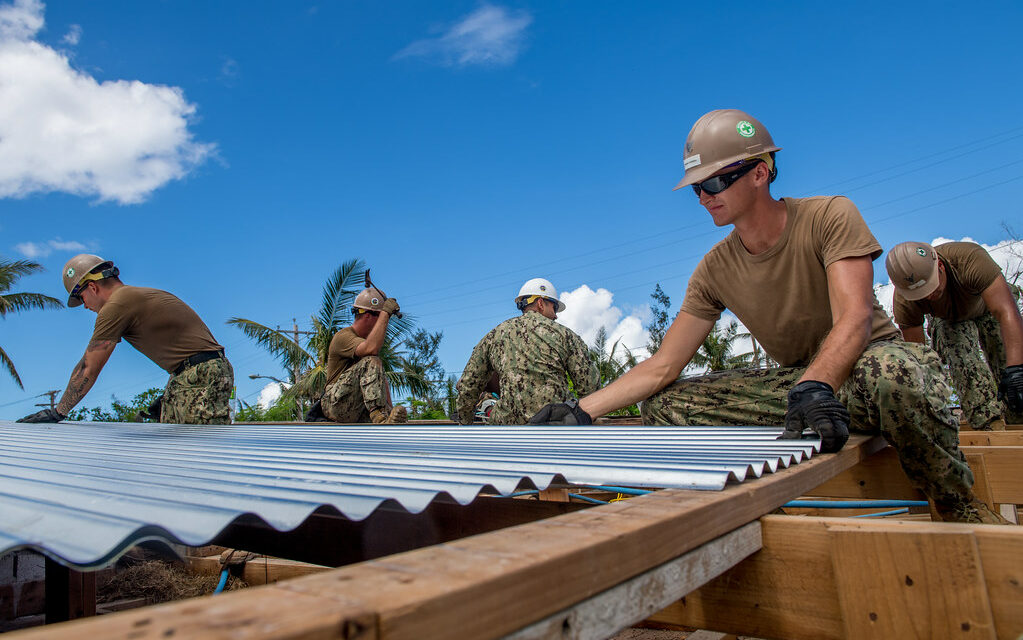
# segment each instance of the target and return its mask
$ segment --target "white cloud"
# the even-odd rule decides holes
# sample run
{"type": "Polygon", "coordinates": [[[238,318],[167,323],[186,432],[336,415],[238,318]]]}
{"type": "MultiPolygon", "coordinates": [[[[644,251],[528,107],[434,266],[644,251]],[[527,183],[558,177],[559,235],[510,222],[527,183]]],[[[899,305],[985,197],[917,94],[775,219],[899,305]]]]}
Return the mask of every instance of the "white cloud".
{"type": "Polygon", "coordinates": [[[257,401],[257,405],[264,410],[268,408],[276,402],[280,397],[284,389],[290,388],[290,384],[286,383],[270,382],[260,392],[257,401]]]}
{"type": "Polygon", "coordinates": [[[214,153],[215,145],[196,142],[188,128],[197,108],[186,100],[181,89],[126,80],[100,82],[84,72],[72,68],[66,55],[34,40],[43,25],[43,4],[37,0],[19,0],[0,6],[0,197],[23,197],[33,193],[58,191],[127,204],[141,202],[154,190],[172,180],[180,179],[214,153]]]}
{"type": "MultiPolygon", "coordinates": [[[[1023,271],[1023,242],[1019,241],[1004,240],[994,245],[990,245],[982,243],[977,243],[984,247],[1001,268],[1004,275],[1010,280],[1017,274],[1023,271]]],[[[875,293],[881,305],[889,315],[893,314],[892,308],[893,302],[894,288],[889,277],[887,284],[875,283],[874,288],[875,293]]],[[[948,238],[938,237],[929,242],[933,246],[956,241],[948,238]]],[[[969,237],[964,237],[959,241],[968,242],[977,242],[969,237]]],[[[1017,284],[1023,285],[1023,276],[1017,284]]]]}
{"type": "Polygon", "coordinates": [[[577,333],[587,345],[592,345],[599,329],[603,326],[608,336],[608,348],[619,340],[619,348],[626,347],[639,359],[645,358],[649,355],[645,347],[650,337],[643,324],[650,316],[650,309],[645,305],[628,313],[613,305],[613,293],[601,287],[594,291],[585,284],[570,292],[564,292],[559,296],[561,301],[565,303],[566,309],[558,314],[558,322],[568,327],[577,333]]]}
{"type": "Polygon", "coordinates": [[[484,4],[449,28],[444,34],[434,38],[421,39],[410,44],[396,54],[395,59],[407,57],[424,57],[446,66],[458,66],[479,65],[504,66],[514,62],[523,47],[525,29],[532,21],[532,16],[526,12],[510,12],[506,8],[484,4]]]}
{"type": "Polygon", "coordinates": [[[58,237],[47,242],[25,242],[15,245],[15,250],[29,258],[45,257],[49,255],[54,251],[65,251],[69,252],[74,251],[81,252],[89,249],[86,245],[77,241],[65,241],[58,237]]]}
{"type": "Polygon", "coordinates": [[[78,45],[81,39],[82,31],[82,27],[77,24],[72,24],[69,29],[69,30],[62,39],[62,42],[71,46],[75,46],[78,45]]]}

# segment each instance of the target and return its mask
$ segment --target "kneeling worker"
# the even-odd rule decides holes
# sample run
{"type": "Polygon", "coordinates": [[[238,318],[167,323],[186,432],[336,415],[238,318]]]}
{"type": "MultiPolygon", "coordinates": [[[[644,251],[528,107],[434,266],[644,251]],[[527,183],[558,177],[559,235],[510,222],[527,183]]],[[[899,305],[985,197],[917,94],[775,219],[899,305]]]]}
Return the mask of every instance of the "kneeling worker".
{"type": "Polygon", "coordinates": [[[160,422],[180,424],[226,424],[230,422],[229,401],[234,385],[233,369],[206,325],[190,307],[170,293],[157,289],[124,285],[119,278],[119,270],[111,262],[94,255],[81,254],[74,257],[64,266],[63,283],[68,293],[68,307],[84,306],[97,314],[94,332],[83,357],[73,370],[69,383],[55,409],[46,409],[22,418],[19,422],[57,422],[63,419],[92,387],[116,345],[122,338],[170,374],[163,396],[159,416],[160,422]]]}
{"type": "Polygon", "coordinates": [[[893,307],[895,318],[906,340],[921,343],[925,341],[923,327],[925,316],[930,316],[929,331],[933,347],[949,367],[965,420],[979,430],[1005,430],[1006,418],[1015,423],[1023,421],[1023,320],[1010,289],[999,267],[984,248],[974,242],[951,242],[933,247],[927,243],[905,242],[893,247],[886,260],[887,271],[895,288],[893,307]],[[1008,409],[1005,413],[1000,399],[1004,399],[1008,409]]]}
{"type": "Polygon", "coordinates": [[[376,288],[367,288],[358,294],[353,304],[354,321],[352,326],[342,329],[333,336],[328,349],[326,388],[320,402],[323,413],[332,421],[344,423],[407,423],[407,411],[401,406],[392,408],[388,383],[379,354],[385,338],[390,317],[400,310],[395,298],[384,298],[376,288]]]}
{"type": "Polygon", "coordinates": [[[568,328],[556,322],[557,313],[565,309],[565,304],[558,300],[556,291],[550,281],[535,277],[524,284],[514,300],[522,315],[503,322],[485,336],[475,348],[457,384],[459,422],[470,424],[475,414],[475,404],[494,374],[498,376],[499,398],[493,406],[488,422],[492,424],[523,424],[546,403],[563,400],[570,395],[568,377],[572,380],[576,394],[583,396],[593,392],[599,387],[598,371],[588,356],[588,349],[580,337],[568,328]]]}

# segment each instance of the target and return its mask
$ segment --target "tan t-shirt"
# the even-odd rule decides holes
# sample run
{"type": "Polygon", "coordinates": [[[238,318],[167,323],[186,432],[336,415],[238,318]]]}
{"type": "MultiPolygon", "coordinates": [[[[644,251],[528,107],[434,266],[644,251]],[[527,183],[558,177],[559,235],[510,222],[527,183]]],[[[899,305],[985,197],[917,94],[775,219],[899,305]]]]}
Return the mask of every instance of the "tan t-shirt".
{"type": "MultiPolygon", "coordinates": [[[[699,264],[690,280],[681,310],[703,319],[716,321],[725,309],[732,311],[772,358],[784,366],[807,366],[833,325],[826,268],[840,259],[865,256],[875,259],[883,252],[851,200],[839,197],[785,198],[787,221],[782,236],[774,247],[758,255],[749,254],[735,231],[712,248],[699,264]]],[[[898,331],[874,298],[871,340],[899,336],[898,331]]]]}
{"type": "Polygon", "coordinates": [[[355,353],[357,347],[366,340],[357,335],[352,327],[347,327],[337,332],[333,337],[328,348],[327,369],[327,385],[331,384],[345,371],[359,360],[355,353]]]}
{"type": "Polygon", "coordinates": [[[131,345],[166,371],[172,372],[185,358],[204,351],[223,350],[199,316],[186,304],[170,293],[153,288],[122,286],[114,291],[97,315],[92,340],[107,340],[118,342],[123,338],[131,345]]]}
{"type": "Polygon", "coordinates": [[[947,281],[946,288],[941,297],[933,302],[928,300],[908,301],[896,291],[893,301],[893,310],[897,324],[904,327],[917,327],[923,324],[925,314],[955,322],[977,318],[987,311],[986,305],[981,295],[996,279],[1002,276],[1001,269],[982,246],[971,242],[951,242],[936,246],[935,251],[944,264],[947,281]]]}

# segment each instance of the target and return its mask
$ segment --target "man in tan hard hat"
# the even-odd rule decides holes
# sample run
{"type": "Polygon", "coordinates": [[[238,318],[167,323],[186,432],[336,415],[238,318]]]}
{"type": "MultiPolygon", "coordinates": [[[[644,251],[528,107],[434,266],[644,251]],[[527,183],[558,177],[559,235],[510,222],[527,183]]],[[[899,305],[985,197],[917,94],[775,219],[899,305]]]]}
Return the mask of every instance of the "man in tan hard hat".
{"type": "Polygon", "coordinates": [[[392,407],[388,383],[379,354],[384,341],[391,316],[399,312],[400,308],[395,298],[385,298],[376,288],[367,288],[358,294],[353,304],[353,325],[340,330],[333,336],[328,349],[326,388],[320,402],[322,412],[331,421],[346,423],[407,423],[407,412],[403,406],[392,407]]]}
{"type": "Polygon", "coordinates": [[[893,304],[895,319],[906,340],[923,344],[925,340],[923,324],[926,317],[932,345],[949,367],[965,420],[975,428],[983,430],[1005,430],[1006,417],[1013,423],[1023,420],[1023,320],[1011,289],[1000,268],[982,246],[972,242],[950,242],[933,247],[922,242],[904,242],[892,248],[886,259],[887,270],[895,289],[893,304]]]}
{"type": "Polygon", "coordinates": [[[557,314],[565,309],[553,285],[547,279],[535,278],[524,283],[514,301],[522,315],[502,322],[477,344],[457,384],[459,421],[466,425],[473,421],[477,401],[495,375],[498,380],[498,396],[486,421],[491,424],[523,424],[537,411],[547,403],[570,397],[568,378],[572,381],[576,393],[581,396],[594,392],[599,386],[599,376],[582,339],[570,329],[556,322],[557,314]]]}
{"type": "Polygon", "coordinates": [[[640,401],[646,424],[703,425],[784,425],[783,438],[800,438],[806,429],[821,437],[823,452],[836,452],[846,443],[849,429],[882,434],[897,451],[904,471],[936,504],[942,519],[974,522],[1005,522],[972,495],[973,476],[958,446],[957,424],[949,409],[951,391],[937,354],[923,345],[905,342],[874,297],[872,261],[883,252],[852,202],[843,197],[772,198],[770,184],[778,173],[774,155],[780,150],[762,123],[743,111],[731,109],[708,112],[695,123],[684,145],[684,177],[675,188],[691,187],[716,226],[733,225],[733,232],[709,251],[692,274],[681,310],[663,338],[660,349],[612,384],[578,402],[546,406],[533,420],[545,423],[586,423],[593,416],[640,401]],[[769,369],[727,371],[676,381],[726,308],[732,311],[780,367],[769,369]]]}
{"type": "Polygon", "coordinates": [[[159,420],[165,423],[188,424],[225,424],[230,422],[229,401],[234,385],[232,367],[224,355],[224,348],[215,340],[207,326],[191,308],[172,294],[162,290],[124,285],[119,278],[119,270],[112,262],[91,254],[79,254],[64,265],[63,284],[68,293],[68,307],[84,306],[97,314],[93,335],[80,362],[74,368],[68,385],[55,409],[47,409],[22,418],[18,422],[57,422],[65,418],[71,410],[91,389],[117,344],[122,338],[170,374],[159,408],[159,420]]]}

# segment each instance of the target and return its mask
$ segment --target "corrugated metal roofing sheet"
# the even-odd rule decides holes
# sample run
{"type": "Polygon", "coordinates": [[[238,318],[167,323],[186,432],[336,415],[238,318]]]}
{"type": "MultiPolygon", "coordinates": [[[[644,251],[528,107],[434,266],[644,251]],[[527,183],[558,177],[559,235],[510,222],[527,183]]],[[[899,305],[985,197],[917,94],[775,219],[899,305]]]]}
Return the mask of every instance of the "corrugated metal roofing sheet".
{"type": "Polygon", "coordinates": [[[349,519],[361,520],[385,503],[395,503],[416,514],[440,496],[467,505],[483,491],[504,495],[525,488],[544,488],[554,482],[720,490],[729,481],[741,481],[800,462],[819,448],[819,440],[776,441],[780,429],[749,427],[523,427],[268,425],[53,424],[31,425],[0,421],[0,554],[19,548],[34,548],[79,568],[104,566],[139,541],[155,538],[192,545],[206,544],[242,514],[255,514],[278,530],[292,530],[322,506],[332,506],[349,519]]]}

